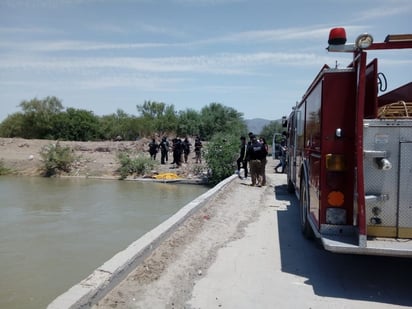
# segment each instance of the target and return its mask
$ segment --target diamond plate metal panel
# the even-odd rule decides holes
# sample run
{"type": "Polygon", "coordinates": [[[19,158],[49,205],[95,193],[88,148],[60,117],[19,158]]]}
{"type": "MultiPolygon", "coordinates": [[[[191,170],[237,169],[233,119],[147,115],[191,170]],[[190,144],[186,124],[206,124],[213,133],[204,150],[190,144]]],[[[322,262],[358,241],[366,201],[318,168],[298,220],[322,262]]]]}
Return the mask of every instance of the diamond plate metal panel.
{"type": "Polygon", "coordinates": [[[407,229],[407,233],[411,232],[412,222],[412,143],[406,142],[412,139],[412,120],[364,120],[364,146],[365,154],[372,153],[378,154],[381,153],[386,155],[386,159],[392,164],[392,168],[387,170],[380,168],[378,162],[381,158],[375,156],[365,155],[364,160],[365,193],[368,197],[366,205],[366,217],[368,228],[368,235],[394,237],[398,236],[398,226],[407,229]]]}
{"type": "Polygon", "coordinates": [[[367,225],[375,225],[381,227],[395,227],[397,224],[397,212],[398,198],[397,194],[398,188],[398,176],[399,156],[399,135],[400,131],[399,127],[387,125],[390,121],[370,122],[365,122],[364,133],[364,150],[373,151],[383,151],[387,153],[387,158],[392,165],[392,169],[386,170],[379,169],[377,162],[380,158],[365,156],[364,163],[365,195],[378,196],[386,194],[390,197],[386,200],[372,200],[367,202],[366,207],[366,215],[367,225]]]}
{"type": "Polygon", "coordinates": [[[404,233],[411,235],[412,225],[412,142],[402,142],[400,145],[400,170],[399,193],[399,222],[400,234],[404,233]],[[406,231],[403,229],[407,229],[406,231]]]}

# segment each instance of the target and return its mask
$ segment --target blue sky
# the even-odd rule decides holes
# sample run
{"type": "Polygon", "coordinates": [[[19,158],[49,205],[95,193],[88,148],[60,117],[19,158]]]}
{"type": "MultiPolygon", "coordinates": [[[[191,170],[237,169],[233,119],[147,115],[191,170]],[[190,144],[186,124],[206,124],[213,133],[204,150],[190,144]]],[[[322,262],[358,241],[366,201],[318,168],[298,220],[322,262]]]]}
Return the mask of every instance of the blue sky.
{"type": "MultiPolygon", "coordinates": [[[[412,33],[412,1],[408,0],[301,0],[277,1],[271,0],[37,0],[0,0],[0,121],[20,110],[18,104],[24,100],[57,96],[65,106],[93,111],[97,115],[109,115],[120,109],[129,114],[138,115],[136,107],[149,100],[174,105],[176,112],[190,108],[197,110],[215,101],[243,113],[245,119],[260,118],[275,120],[289,113],[292,107],[302,96],[313,79],[324,64],[345,67],[351,60],[351,54],[329,53],[325,50],[330,27],[345,26],[349,42],[353,42],[359,34],[366,32],[372,34],[376,42],[382,42],[387,34],[412,33]]],[[[369,53],[369,57],[379,57],[379,68],[388,78],[388,91],[412,79],[412,51],[394,52],[389,51],[369,53]]]]}

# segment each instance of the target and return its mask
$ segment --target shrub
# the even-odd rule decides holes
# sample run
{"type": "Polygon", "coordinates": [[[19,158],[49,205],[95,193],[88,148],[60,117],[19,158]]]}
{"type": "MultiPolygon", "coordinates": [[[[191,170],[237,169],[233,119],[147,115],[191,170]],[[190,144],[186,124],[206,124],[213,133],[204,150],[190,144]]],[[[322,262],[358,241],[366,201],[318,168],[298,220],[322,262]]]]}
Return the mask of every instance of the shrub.
{"type": "Polygon", "coordinates": [[[214,135],[208,144],[204,155],[207,165],[209,169],[209,182],[211,185],[215,185],[226,178],[232,175],[236,169],[236,159],[238,155],[239,149],[239,144],[238,137],[231,135],[227,135],[220,133],[214,135]]]}
{"type": "Polygon", "coordinates": [[[201,176],[204,174],[205,170],[204,166],[202,165],[201,165],[196,164],[191,167],[191,171],[194,175],[201,176]]]}
{"type": "Polygon", "coordinates": [[[2,160],[0,160],[0,176],[2,175],[6,175],[11,173],[12,172],[11,169],[7,168],[4,164],[4,161],[2,160]]]}
{"type": "Polygon", "coordinates": [[[120,165],[118,172],[120,173],[120,179],[126,179],[130,175],[143,175],[153,169],[155,164],[153,160],[143,155],[139,155],[132,159],[129,154],[125,152],[121,152],[117,155],[120,165]]]}
{"type": "Polygon", "coordinates": [[[72,150],[68,147],[61,147],[58,141],[56,144],[51,144],[42,148],[40,155],[44,162],[44,176],[49,177],[53,176],[60,172],[70,172],[71,166],[75,159],[72,153],[72,150]]]}

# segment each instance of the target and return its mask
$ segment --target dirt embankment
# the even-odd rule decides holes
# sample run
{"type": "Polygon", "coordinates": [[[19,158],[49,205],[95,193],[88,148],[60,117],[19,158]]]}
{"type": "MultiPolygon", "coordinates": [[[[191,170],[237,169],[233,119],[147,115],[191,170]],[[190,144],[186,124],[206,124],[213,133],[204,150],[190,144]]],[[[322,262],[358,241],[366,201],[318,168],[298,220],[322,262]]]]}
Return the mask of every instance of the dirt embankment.
{"type": "MultiPolygon", "coordinates": [[[[143,153],[149,157],[148,150],[148,145],[150,141],[145,138],[135,141],[115,141],[83,142],[59,141],[60,145],[71,149],[76,159],[70,172],[66,176],[88,177],[119,178],[119,174],[117,171],[119,167],[117,156],[119,152],[126,151],[132,155],[142,154],[143,153]]],[[[42,148],[51,144],[56,144],[58,141],[50,140],[29,139],[13,138],[0,138],[0,160],[5,168],[12,170],[13,174],[27,176],[38,176],[42,174],[43,163],[40,154],[42,148]]],[[[160,152],[156,159],[156,163],[154,169],[145,177],[150,177],[155,174],[168,173],[172,172],[183,178],[197,178],[202,177],[196,172],[203,169],[194,163],[192,152],[189,156],[188,163],[178,168],[170,164],[172,159],[172,153],[169,153],[169,161],[164,165],[160,165],[160,152]]]]}

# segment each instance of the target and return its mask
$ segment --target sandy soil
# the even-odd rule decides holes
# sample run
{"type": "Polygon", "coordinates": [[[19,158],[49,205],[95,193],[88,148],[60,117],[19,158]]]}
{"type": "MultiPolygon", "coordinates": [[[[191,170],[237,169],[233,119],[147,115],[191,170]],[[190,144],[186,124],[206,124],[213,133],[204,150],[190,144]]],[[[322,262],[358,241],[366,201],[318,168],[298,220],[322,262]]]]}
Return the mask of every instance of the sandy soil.
{"type": "MultiPolygon", "coordinates": [[[[250,187],[250,178],[241,180],[237,178],[211,200],[197,213],[191,217],[174,233],[155,250],[150,256],[93,308],[97,309],[122,308],[191,308],[188,304],[196,281],[203,277],[216,258],[218,250],[226,246],[231,242],[244,236],[245,227],[259,217],[259,212],[263,210],[268,201],[273,199],[273,186],[268,178],[268,185],[264,187],[250,187]]],[[[269,159],[267,169],[273,171],[274,161],[269,159]]]]}
{"type": "MultiPolygon", "coordinates": [[[[90,142],[81,142],[59,141],[61,146],[68,147],[72,150],[76,160],[72,168],[71,172],[63,176],[118,178],[119,174],[116,170],[120,167],[116,155],[121,151],[128,151],[132,156],[142,152],[149,157],[148,148],[149,140],[144,138],[137,141],[112,141],[90,142]]],[[[0,138],[0,161],[3,161],[3,166],[12,170],[13,174],[29,176],[38,176],[42,174],[42,169],[43,163],[41,159],[40,153],[43,147],[56,143],[56,141],[50,140],[45,140],[13,138],[0,138]]],[[[184,178],[188,179],[201,177],[204,170],[204,165],[200,169],[193,159],[194,153],[190,154],[188,164],[184,164],[179,168],[170,164],[160,165],[160,153],[157,155],[155,168],[145,177],[150,177],[159,173],[168,173],[172,172],[184,178]]],[[[170,152],[169,157],[169,163],[171,163],[172,155],[170,152]]]]}

